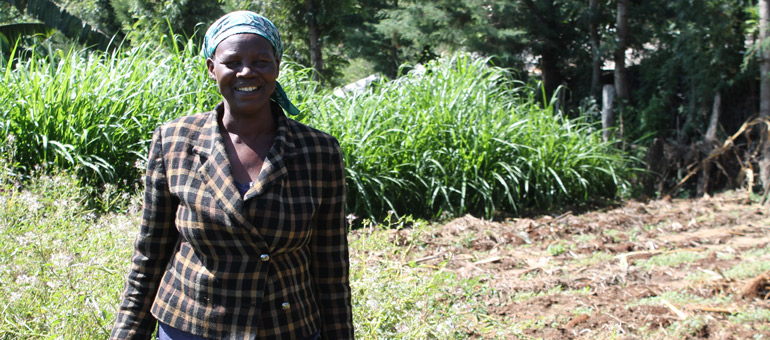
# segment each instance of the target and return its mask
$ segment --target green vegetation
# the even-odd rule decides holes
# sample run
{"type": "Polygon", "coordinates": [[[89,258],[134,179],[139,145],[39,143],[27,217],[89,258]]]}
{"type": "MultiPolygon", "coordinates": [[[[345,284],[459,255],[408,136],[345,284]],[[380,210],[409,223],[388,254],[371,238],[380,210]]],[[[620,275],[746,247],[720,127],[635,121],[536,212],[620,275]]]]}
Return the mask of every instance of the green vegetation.
{"type": "MultiPolygon", "coordinates": [[[[100,215],[81,204],[85,193],[80,189],[77,179],[63,174],[37,176],[25,187],[16,186],[7,176],[0,177],[0,297],[0,310],[4,311],[0,323],[0,339],[105,339],[110,331],[122,289],[134,238],[139,224],[139,194],[120,198],[121,212],[100,215]]],[[[495,294],[484,277],[462,279],[450,271],[419,266],[411,267],[404,261],[393,260],[404,250],[388,239],[389,228],[368,227],[351,239],[351,272],[355,323],[358,339],[465,339],[469,332],[489,329],[488,338],[510,339],[516,331],[513,327],[487,315],[485,299],[495,294]]],[[[424,222],[413,223],[414,229],[426,229],[430,226],[424,222]]]]}
{"type": "Polygon", "coordinates": [[[496,210],[515,212],[520,208],[545,208],[583,202],[592,197],[613,198],[624,181],[623,158],[607,143],[602,142],[597,131],[590,125],[563,117],[550,106],[541,108],[533,95],[536,91],[511,80],[504,69],[487,66],[486,60],[460,55],[450,59],[429,63],[423,72],[413,72],[395,81],[381,84],[369,92],[344,98],[324,97],[327,101],[317,106],[318,114],[310,119],[311,123],[339,138],[344,150],[348,169],[350,209],[358,214],[378,216],[389,210],[428,218],[446,212],[455,215],[466,213],[489,216],[496,210]]]}
{"type": "MultiPolygon", "coordinates": [[[[535,90],[512,80],[506,70],[488,65],[487,60],[464,55],[429,63],[423,72],[413,72],[395,81],[385,82],[362,94],[337,97],[311,79],[312,72],[288,61],[284,63],[280,79],[303,113],[299,119],[340,139],[346,163],[349,211],[359,216],[383,219],[392,211],[401,216],[431,217],[469,213],[490,216],[496,211],[516,212],[530,208],[547,209],[553,207],[615,197],[627,178],[626,160],[611,144],[603,142],[593,125],[564,117],[551,106],[542,108],[534,97],[535,90]]],[[[0,101],[6,109],[0,115],[0,152],[15,152],[16,170],[26,174],[35,168],[75,170],[85,184],[99,186],[110,182],[130,189],[142,172],[142,162],[151,133],[159,124],[179,116],[209,110],[219,101],[213,84],[207,81],[203,61],[190,41],[184,50],[176,50],[178,44],[162,41],[158,44],[146,43],[132,49],[109,54],[51,51],[5,64],[0,89],[0,101]]]]}
{"type": "Polygon", "coordinates": [[[210,91],[202,59],[192,53],[182,54],[163,53],[162,46],[152,46],[148,44],[123,53],[106,54],[48,50],[46,55],[35,54],[27,60],[16,60],[3,66],[0,99],[4,109],[0,114],[0,152],[15,152],[14,161],[22,172],[28,172],[36,166],[75,170],[87,184],[98,185],[105,183],[134,183],[143,171],[142,163],[151,133],[158,124],[180,115],[207,110],[215,100],[216,92],[210,91]]]}
{"type": "MultiPolygon", "coordinates": [[[[351,267],[351,282],[354,298],[354,315],[357,337],[368,339],[463,339],[474,330],[481,328],[495,329],[500,339],[516,330],[487,315],[485,300],[496,293],[482,276],[463,280],[454,273],[444,269],[446,262],[441,263],[435,269],[392,259],[401,257],[402,248],[396,242],[388,241],[388,231],[391,227],[375,227],[368,225],[350,243],[354,260],[351,267]]],[[[418,232],[430,228],[426,222],[417,222],[411,227],[418,232]]]]}
{"type": "Polygon", "coordinates": [[[708,253],[702,252],[680,251],[675,253],[656,255],[645,261],[635,261],[635,264],[646,270],[650,270],[654,267],[666,266],[664,267],[676,267],[682,264],[692,263],[693,262],[706,257],[708,253]]]}
{"type": "Polygon", "coordinates": [[[557,256],[562,254],[569,250],[569,245],[564,242],[559,241],[552,244],[547,247],[547,249],[548,253],[552,256],[557,256]]]}
{"type": "Polygon", "coordinates": [[[678,305],[700,304],[701,305],[726,305],[732,302],[732,299],[728,297],[716,297],[706,298],[692,294],[675,291],[666,291],[657,296],[639,299],[636,303],[630,303],[627,307],[631,307],[643,305],[665,305],[665,301],[678,305]]]}
{"type": "Polygon", "coordinates": [[[36,177],[25,189],[15,186],[5,176],[0,183],[0,273],[0,306],[3,316],[0,320],[0,339],[42,339],[46,338],[87,339],[103,339],[108,336],[121,291],[139,215],[136,206],[130,209],[131,214],[98,216],[82,204],[83,194],[76,179],[66,175],[36,177]]]}
{"type": "Polygon", "coordinates": [[[770,269],[770,261],[762,260],[756,259],[764,255],[766,257],[770,252],[770,246],[765,246],[767,247],[752,250],[746,253],[743,257],[745,260],[739,263],[725,272],[724,275],[729,278],[738,279],[743,279],[755,277],[760,274],[770,269]]]}

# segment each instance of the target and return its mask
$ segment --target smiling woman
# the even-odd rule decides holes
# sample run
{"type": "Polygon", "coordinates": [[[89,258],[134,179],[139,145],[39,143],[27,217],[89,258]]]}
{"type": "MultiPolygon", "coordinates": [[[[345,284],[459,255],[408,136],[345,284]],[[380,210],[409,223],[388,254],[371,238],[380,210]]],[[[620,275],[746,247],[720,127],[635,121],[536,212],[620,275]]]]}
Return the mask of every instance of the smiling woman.
{"type": "Polygon", "coordinates": [[[217,48],[214,55],[206,60],[209,77],[216,82],[223,99],[223,112],[219,126],[228,133],[223,135],[226,149],[233,168],[233,176],[238,183],[248,183],[257,178],[275,136],[275,124],[271,110],[270,97],[275,91],[280,61],[275,54],[272,46],[268,40],[261,36],[253,34],[235,34],[224,39],[217,48]]]}
{"type": "Polygon", "coordinates": [[[144,213],[121,304],[112,333],[112,339],[149,338],[158,324],[158,336],[164,339],[353,339],[345,199],[344,171],[339,144],[334,137],[287,118],[284,112],[299,113],[276,80],[283,48],[277,29],[270,21],[255,13],[239,11],[225,15],[212,25],[206,33],[203,50],[209,77],[216,82],[223,101],[211,111],[180,118],[163,125],[155,131],[149,153],[145,180],[144,213]]]}

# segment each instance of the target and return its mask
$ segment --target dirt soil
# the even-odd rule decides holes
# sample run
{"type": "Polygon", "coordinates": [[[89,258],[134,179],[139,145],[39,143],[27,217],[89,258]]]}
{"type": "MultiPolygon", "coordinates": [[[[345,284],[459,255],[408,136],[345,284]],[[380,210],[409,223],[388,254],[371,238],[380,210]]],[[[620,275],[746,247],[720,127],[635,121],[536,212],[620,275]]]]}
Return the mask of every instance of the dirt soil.
{"type": "MultiPolygon", "coordinates": [[[[770,208],[751,201],[744,191],[733,191],[710,197],[695,199],[664,199],[647,202],[628,202],[616,208],[579,214],[567,213],[561,215],[493,222],[467,216],[436,227],[419,236],[419,247],[415,247],[410,228],[391,231],[391,240],[413,249],[407,251],[410,263],[428,266],[445,265],[445,270],[453,270],[460,277],[484,277],[498,293],[487,298],[487,313],[504,322],[519,324],[521,337],[555,339],[770,339],[770,208]]],[[[490,335],[469,334],[469,338],[484,338],[490,335]]]]}

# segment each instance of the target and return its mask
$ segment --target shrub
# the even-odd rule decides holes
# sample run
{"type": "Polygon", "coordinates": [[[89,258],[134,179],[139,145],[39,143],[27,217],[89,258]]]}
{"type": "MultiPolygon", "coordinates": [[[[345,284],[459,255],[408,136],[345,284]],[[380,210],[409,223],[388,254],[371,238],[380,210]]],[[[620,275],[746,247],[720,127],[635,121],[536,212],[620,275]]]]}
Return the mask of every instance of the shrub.
{"type": "MultiPolygon", "coordinates": [[[[610,144],[602,142],[598,131],[584,121],[567,119],[551,106],[543,108],[534,97],[534,89],[513,81],[506,70],[488,66],[488,61],[461,54],[449,59],[431,62],[420,72],[411,72],[396,80],[380,82],[367,92],[339,98],[310,79],[312,72],[289,61],[283,61],[280,80],[303,114],[298,119],[339,138],[346,163],[349,213],[380,220],[392,213],[401,216],[431,217],[469,213],[491,217],[495,211],[516,212],[523,208],[545,209],[568,204],[578,204],[596,198],[612,198],[624,181],[624,157],[610,144]]],[[[128,188],[139,179],[151,132],[161,123],[180,116],[210,110],[220,99],[213,83],[207,80],[203,59],[191,42],[182,50],[170,50],[149,42],[128,50],[120,50],[111,54],[56,51],[6,63],[0,90],[0,103],[5,109],[0,116],[0,148],[7,148],[6,138],[15,136],[15,162],[22,173],[37,166],[75,170],[85,184],[97,187],[110,182],[128,188]]]]}

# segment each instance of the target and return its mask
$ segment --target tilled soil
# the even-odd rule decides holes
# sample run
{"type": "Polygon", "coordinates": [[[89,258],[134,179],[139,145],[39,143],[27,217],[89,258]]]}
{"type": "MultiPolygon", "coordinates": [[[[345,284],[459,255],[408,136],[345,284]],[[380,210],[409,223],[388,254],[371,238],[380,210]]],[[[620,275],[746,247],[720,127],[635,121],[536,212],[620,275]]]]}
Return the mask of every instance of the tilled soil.
{"type": "MultiPolygon", "coordinates": [[[[410,228],[391,231],[391,240],[407,249],[407,261],[428,267],[443,263],[460,277],[485,277],[497,293],[489,298],[487,313],[507,322],[519,325],[522,337],[560,339],[770,339],[770,208],[751,201],[745,192],[733,191],[699,199],[664,199],[647,202],[628,202],[616,208],[579,214],[567,213],[561,215],[493,222],[467,216],[436,227],[418,236],[417,242],[410,228]]],[[[477,334],[468,334],[472,338],[485,338],[477,334]]]]}

